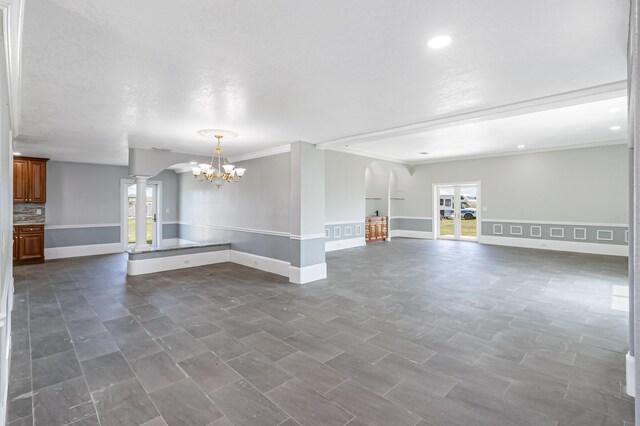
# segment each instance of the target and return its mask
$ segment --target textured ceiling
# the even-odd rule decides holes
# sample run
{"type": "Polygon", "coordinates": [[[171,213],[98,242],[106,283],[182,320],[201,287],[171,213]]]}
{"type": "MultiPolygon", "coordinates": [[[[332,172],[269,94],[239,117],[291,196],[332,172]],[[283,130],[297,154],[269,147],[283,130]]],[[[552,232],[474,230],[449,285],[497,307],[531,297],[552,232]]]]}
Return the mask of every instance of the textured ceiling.
{"type": "Polygon", "coordinates": [[[299,140],[316,143],[461,113],[623,80],[626,76],[626,50],[628,2],[617,0],[412,0],[327,0],[314,2],[294,0],[192,0],[185,2],[161,0],[38,0],[25,3],[22,88],[22,130],[16,148],[24,154],[48,155],[52,159],[126,165],[128,147],[163,148],[197,154],[209,153],[211,144],[196,135],[198,128],[226,128],[241,134],[224,146],[229,155],[239,155],[299,140]],[[454,41],[446,48],[434,51],[425,47],[430,36],[448,33],[454,41]]]}

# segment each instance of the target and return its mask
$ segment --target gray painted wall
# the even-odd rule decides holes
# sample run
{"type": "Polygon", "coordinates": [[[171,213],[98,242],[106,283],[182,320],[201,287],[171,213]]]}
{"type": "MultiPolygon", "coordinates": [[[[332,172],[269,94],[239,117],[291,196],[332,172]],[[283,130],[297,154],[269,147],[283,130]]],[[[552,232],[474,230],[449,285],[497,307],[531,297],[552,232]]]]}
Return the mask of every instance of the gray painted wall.
{"type": "Polygon", "coordinates": [[[224,184],[219,190],[213,183],[196,181],[191,173],[180,174],[178,178],[179,194],[179,215],[180,221],[179,238],[200,242],[230,242],[232,249],[289,262],[290,256],[289,232],[290,222],[289,218],[290,212],[289,200],[290,194],[290,153],[276,155],[237,163],[248,170],[241,182],[224,184]],[[230,230],[224,228],[243,228],[247,231],[230,230]],[[266,231],[266,234],[254,231],[266,231]],[[274,231],[275,235],[267,234],[274,231]],[[286,235],[276,235],[281,232],[286,235]]]}
{"type": "MultiPolygon", "coordinates": [[[[49,161],[47,167],[47,187],[46,226],[65,226],[80,225],[76,228],[52,229],[45,229],[45,248],[49,248],[114,243],[120,242],[120,228],[121,216],[121,179],[128,179],[128,167],[67,162],[49,161]],[[107,227],[86,227],[81,225],[103,225],[105,224],[114,225],[107,227]]],[[[149,180],[162,181],[163,190],[161,200],[162,218],[163,222],[177,222],[179,218],[179,190],[177,174],[171,170],[166,170],[149,180]]],[[[178,224],[162,224],[163,238],[178,238],[178,224]]]]}
{"type": "Polygon", "coordinates": [[[488,210],[481,215],[483,220],[493,219],[628,224],[628,203],[627,148],[623,145],[555,151],[460,161],[415,165],[412,176],[399,174],[398,191],[405,199],[396,203],[396,211],[391,215],[432,217],[432,184],[477,181],[482,181],[482,207],[488,210]]]}

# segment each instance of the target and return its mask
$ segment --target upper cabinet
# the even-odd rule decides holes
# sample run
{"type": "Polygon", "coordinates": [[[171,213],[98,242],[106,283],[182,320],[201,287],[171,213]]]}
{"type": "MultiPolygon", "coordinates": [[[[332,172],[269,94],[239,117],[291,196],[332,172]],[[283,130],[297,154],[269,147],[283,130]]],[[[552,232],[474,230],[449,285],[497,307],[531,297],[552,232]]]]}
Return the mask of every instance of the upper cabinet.
{"type": "Polygon", "coordinates": [[[14,157],[13,168],[13,199],[14,203],[46,203],[46,163],[49,159],[29,157],[14,157]]]}

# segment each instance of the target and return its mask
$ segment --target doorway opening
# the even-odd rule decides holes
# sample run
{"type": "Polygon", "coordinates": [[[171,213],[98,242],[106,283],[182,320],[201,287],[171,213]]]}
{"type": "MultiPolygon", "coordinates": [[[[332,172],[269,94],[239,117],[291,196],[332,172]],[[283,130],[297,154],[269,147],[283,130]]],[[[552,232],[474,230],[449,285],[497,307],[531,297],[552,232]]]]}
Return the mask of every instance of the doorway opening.
{"type": "MultiPolygon", "coordinates": [[[[122,203],[123,207],[122,234],[122,240],[126,247],[133,247],[136,242],[136,198],[137,194],[136,185],[133,180],[123,180],[122,185],[123,187],[121,192],[123,197],[122,203]]],[[[154,182],[148,181],[146,187],[146,243],[153,247],[158,247],[162,238],[161,233],[159,213],[159,206],[160,182],[154,182]]]]}
{"type": "Polygon", "coordinates": [[[472,241],[476,241],[480,232],[480,182],[475,183],[445,184],[434,185],[434,218],[436,218],[435,234],[435,238],[472,241]]]}

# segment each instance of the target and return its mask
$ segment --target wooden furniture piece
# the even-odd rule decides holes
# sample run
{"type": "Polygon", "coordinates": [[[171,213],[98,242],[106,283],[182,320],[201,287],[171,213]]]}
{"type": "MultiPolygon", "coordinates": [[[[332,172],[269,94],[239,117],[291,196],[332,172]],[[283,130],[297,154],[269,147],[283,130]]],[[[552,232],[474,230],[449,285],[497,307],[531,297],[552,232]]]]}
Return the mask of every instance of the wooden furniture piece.
{"type": "Polygon", "coordinates": [[[13,162],[13,199],[14,203],[46,203],[46,163],[48,159],[43,158],[15,156],[13,162]]]}
{"type": "Polygon", "coordinates": [[[13,242],[14,240],[13,253],[13,261],[14,265],[22,265],[44,263],[44,225],[16,225],[14,228],[13,242]]]}
{"type": "Polygon", "coordinates": [[[367,217],[365,223],[365,238],[367,242],[384,241],[388,236],[388,219],[385,215],[380,217],[367,217]]]}

